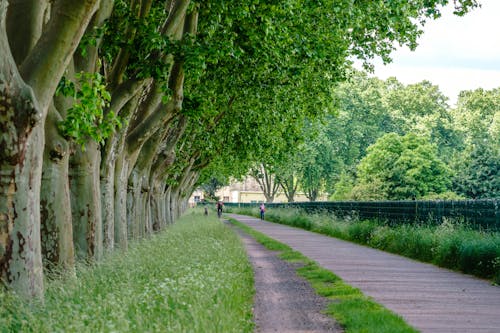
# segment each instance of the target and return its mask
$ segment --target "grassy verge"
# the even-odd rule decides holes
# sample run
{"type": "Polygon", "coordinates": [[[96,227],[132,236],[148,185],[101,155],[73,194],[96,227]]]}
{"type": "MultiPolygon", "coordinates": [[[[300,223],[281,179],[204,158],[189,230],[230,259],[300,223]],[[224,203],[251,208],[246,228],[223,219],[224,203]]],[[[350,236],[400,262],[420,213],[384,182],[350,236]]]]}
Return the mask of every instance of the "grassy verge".
{"type": "Polygon", "coordinates": [[[244,249],[237,236],[228,228],[220,223],[214,215],[206,217],[200,214],[189,213],[163,232],[149,239],[131,244],[128,252],[115,252],[96,265],[78,267],[76,278],[55,279],[47,283],[45,304],[26,304],[10,293],[0,291],[0,332],[252,332],[253,273],[244,249]]]}
{"type": "MultiPolygon", "coordinates": [[[[362,244],[440,266],[491,280],[495,283],[500,283],[500,233],[473,230],[465,225],[455,221],[448,220],[438,226],[432,225],[412,225],[408,224],[392,225],[385,223],[373,221],[363,221],[340,219],[328,214],[308,214],[296,209],[269,209],[266,213],[266,220],[301,228],[315,232],[362,244]]],[[[246,208],[239,210],[232,209],[235,212],[248,215],[258,216],[257,209],[246,208]]]]}
{"type": "Polygon", "coordinates": [[[231,222],[253,237],[267,248],[271,250],[281,251],[280,257],[291,262],[299,262],[301,267],[296,271],[309,282],[319,295],[327,297],[332,300],[326,312],[342,325],[346,333],[351,332],[390,333],[395,333],[418,332],[411,327],[399,316],[390,311],[363,294],[357,289],[350,286],[345,283],[337,276],[331,272],[322,268],[315,262],[309,259],[286,245],[266,236],[243,224],[231,218],[231,222]]]}

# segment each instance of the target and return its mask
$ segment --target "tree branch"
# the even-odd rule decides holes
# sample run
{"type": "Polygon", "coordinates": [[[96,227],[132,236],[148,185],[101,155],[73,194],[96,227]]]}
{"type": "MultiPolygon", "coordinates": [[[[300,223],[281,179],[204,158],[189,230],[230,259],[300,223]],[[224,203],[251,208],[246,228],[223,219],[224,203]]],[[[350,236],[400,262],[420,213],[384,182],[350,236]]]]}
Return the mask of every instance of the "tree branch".
{"type": "Polygon", "coordinates": [[[55,92],[57,86],[74,53],[77,46],[95,10],[99,0],[82,0],[76,2],[72,0],[61,0],[54,3],[53,16],[48,23],[47,27],[33,49],[29,54],[20,67],[20,73],[24,79],[33,89],[43,112],[46,113],[50,102],[55,92]]]}
{"type": "Polygon", "coordinates": [[[7,31],[11,47],[11,51],[16,63],[21,64],[35,45],[42,33],[44,17],[49,5],[48,1],[44,0],[10,0],[7,15],[7,31]]]}

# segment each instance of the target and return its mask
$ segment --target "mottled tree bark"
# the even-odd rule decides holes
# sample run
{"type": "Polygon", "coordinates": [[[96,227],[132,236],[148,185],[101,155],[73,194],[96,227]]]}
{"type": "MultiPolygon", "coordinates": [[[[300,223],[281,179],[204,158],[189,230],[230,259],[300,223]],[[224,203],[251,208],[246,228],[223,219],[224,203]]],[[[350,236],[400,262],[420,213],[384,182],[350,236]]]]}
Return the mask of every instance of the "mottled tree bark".
{"type": "Polygon", "coordinates": [[[62,137],[58,134],[57,124],[61,119],[59,114],[52,104],[46,120],[45,131],[46,143],[44,151],[44,157],[40,200],[41,212],[41,228],[42,254],[46,267],[50,268],[56,266],[70,270],[74,268],[75,259],[74,254],[73,233],[68,169],[69,165],[69,143],[62,137]]]}
{"type": "Polygon", "coordinates": [[[128,192],[127,199],[128,200],[127,207],[127,224],[129,228],[128,233],[132,239],[137,239],[141,238],[144,234],[145,224],[145,208],[142,204],[142,198],[145,193],[143,193],[142,184],[142,175],[137,172],[132,172],[129,182],[128,192]]]}
{"type": "Polygon", "coordinates": [[[32,90],[22,79],[12,56],[6,32],[7,1],[0,1],[0,69],[0,250],[0,280],[25,297],[41,296],[43,292],[43,286],[40,241],[39,236],[39,193],[42,156],[36,154],[31,144],[43,139],[41,127],[42,115],[38,107],[36,99],[32,90]]]}
{"type": "Polygon", "coordinates": [[[99,175],[100,157],[98,144],[94,142],[87,142],[84,152],[79,148],[71,158],[69,171],[71,195],[71,201],[74,237],[75,249],[77,257],[84,259],[99,259],[103,254],[102,241],[101,198],[100,194],[99,175]]]}
{"type": "Polygon", "coordinates": [[[0,274],[2,281],[27,298],[43,296],[43,274],[41,258],[40,229],[40,194],[44,141],[44,121],[57,85],[94,11],[97,0],[87,0],[76,3],[69,0],[61,0],[53,4],[51,18],[42,29],[43,17],[36,10],[26,15],[21,6],[10,8],[9,13],[10,18],[24,17],[27,21],[21,20],[14,22],[19,26],[26,24],[39,24],[22,31],[29,36],[23,36],[16,31],[11,31],[11,36],[7,37],[6,23],[7,1],[1,0],[0,5],[0,91],[0,126],[2,134],[0,141],[1,150],[0,161],[0,274]],[[18,70],[11,52],[11,48],[15,50],[20,64],[18,70]],[[16,45],[28,41],[28,50],[16,45]],[[29,20],[36,16],[35,23],[29,20]]]}
{"type": "Polygon", "coordinates": [[[116,162],[115,169],[115,184],[114,217],[114,235],[115,245],[123,249],[126,249],[128,245],[127,226],[127,198],[128,176],[128,172],[129,162],[124,156],[120,156],[116,162]]]}
{"type": "Polygon", "coordinates": [[[108,161],[107,160],[105,169],[101,168],[100,187],[101,195],[101,206],[102,212],[101,217],[103,225],[103,246],[105,251],[110,250],[114,248],[114,191],[115,185],[114,181],[115,169],[115,156],[108,161]]]}
{"type": "Polygon", "coordinates": [[[127,189],[125,185],[127,184],[126,177],[128,174],[128,167],[124,165],[126,156],[124,153],[125,140],[130,120],[136,110],[139,99],[140,86],[135,88],[122,95],[119,87],[112,98],[112,105],[119,107],[120,113],[124,123],[121,131],[115,133],[107,140],[102,153],[102,159],[100,171],[101,175],[101,180],[102,212],[104,247],[109,250],[113,249],[116,243],[122,247],[126,249],[126,223],[122,222],[125,217],[125,205],[123,196],[127,189]],[[120,234],[122,229],[125,230],[125,234],[120,234]]]}
{"type": "Polygon", "coordinates": [[[165,225],[169,225],[173,223],[173,221],[171,218],[171,198],[172,186],[168,186],[165,191],[165,209],[164,213],[165,217],[165,225]]]}

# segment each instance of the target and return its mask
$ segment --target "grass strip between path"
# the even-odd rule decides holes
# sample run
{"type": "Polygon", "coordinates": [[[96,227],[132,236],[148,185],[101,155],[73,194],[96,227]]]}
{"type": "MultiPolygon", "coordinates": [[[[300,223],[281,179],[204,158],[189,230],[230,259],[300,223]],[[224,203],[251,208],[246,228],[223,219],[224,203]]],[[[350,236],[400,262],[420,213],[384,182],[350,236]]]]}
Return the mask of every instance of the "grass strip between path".
{"type": "Polygon", "coordinates": [[[253,272],[242,243],[234,231],[221,223],[215,216],[204,216],[199,213],[187,213],[177,222],[162,232],[144,240],[131,242],[128,251],[115,251],[98,263],[91,265],[82,265],[77,268],[76,277],[57,278],[47,282],[45,304],[27,304],[11,293],[0,290],[0,332],[196,332],[253,332],[252,309],[254,291],[253,282],[253,272]]]}
{"type": "Polygon", "coordinates": [[[330,271],[320,267],[317,263],[286,245],[271,238],[234,219],[230,218],[230,222],[240,228],[254,238],[260,243],[270,250],[276,251],[280,251],[279,257],[284,260],[295,263],[300,263],[301,267],[297,269],[297,273],[308,281],[318,294],[332,300],[325,312],[341,324],[346,332],[395,333],[418,332],[404,321],[401,316],[396,314],[375,302],[369,297],[363,294],[360,290],[349,285],[344,282],[337,276],[330,271]]]}

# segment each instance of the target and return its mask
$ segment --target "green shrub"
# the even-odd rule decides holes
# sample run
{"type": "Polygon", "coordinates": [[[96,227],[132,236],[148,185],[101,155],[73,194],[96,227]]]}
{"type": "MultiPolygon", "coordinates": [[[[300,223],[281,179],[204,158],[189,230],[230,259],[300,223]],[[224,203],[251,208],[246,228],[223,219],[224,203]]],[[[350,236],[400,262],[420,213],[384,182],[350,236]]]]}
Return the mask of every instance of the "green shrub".
{"type": "Polygon", "coordinates": [[[372,234],[377,227],[377,225],[375,222],[367,221],[357,222],[351,223],[348,229],[349,237],[350,240],[363,244],[368,244],[371,238],[372,234]]]}
{"type": "Polygon", "coordinates": [[[496,263],[500,255],[500,248],[498,243],[496,243],[491,239],[476,239],[472,240],[468,240],[462,243],[459,251],[458,264],[458,268],[464,272],[487,278],[494,277],[498,272],[496,263]]]}
{"type": "Polygon", "coordinates": [[[269,211],[265,213],[265,219],[274,222],[279,223],[288,224],[282,215],[278,212],[271,211],[267,210],[269,211]]]}
{"type": "Polygon", "coordinates": [[[367,243],[372,247],[377,248],[383,250],[389,250],[391,245],[395,242],[395,238],[398,236],[396,230],[384,225],[377,228],[373,231],[370,241],[367,243]]]}
{"type": "Polygon", "coordinates": [[[310,230],[312,226],[312,222],[311,221],[308,217],[301,215],[296,215],[291,217],[286,220],[288,223],[286,224],[293,225],[291,226],[302,228],[306,230],[310,230]]]}
{"type": "Polygon", "coordinates": [[[450,234],[445,237],[441,237],[436,241],[436,246],[433,250],[434,254],[433,263],[440,266],[452,269],[456,269],[459,265],[458,264],[459,255],[461,246],[464,240],[463,236],[459,233],[453,233],[455,234],[450,234]]]}
{"type": "Polygon", "coordinates": [[[423,261],[430,261],[433,257],[433,253],[432,249],[434,245],[434,238],[431,230],[424,226],[417,227],[410,225],[402,225],[394,228],[394,236],[392,240],[393,248],[393,252],[409,257],[423,261]]]}

